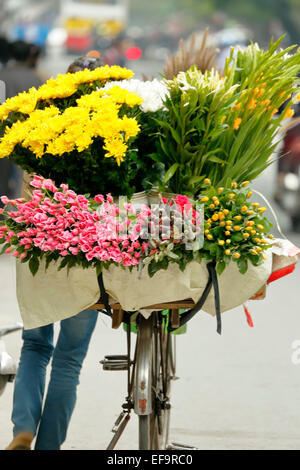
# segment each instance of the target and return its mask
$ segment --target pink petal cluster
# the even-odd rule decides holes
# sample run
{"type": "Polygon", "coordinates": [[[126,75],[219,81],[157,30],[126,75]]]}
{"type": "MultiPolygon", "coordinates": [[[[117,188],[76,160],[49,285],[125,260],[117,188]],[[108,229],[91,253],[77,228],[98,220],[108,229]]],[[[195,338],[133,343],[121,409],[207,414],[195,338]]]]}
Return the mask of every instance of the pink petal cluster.
{"type": "MultiPolygon", "coordinates": [[[[63,257],[74,256],[84,257],[88,262],[103,262],[116,263],[125,267],[138,265],[141,259],[147,255],[150,246],[149,240],[143,241],[143,236],[150,226],[149,218],[153,211],[147,206],[143,206],[138,213],[130,203],[125,203],[122,209],[115,204],[111,195],[96,195],[91,201],[82,195],[78,195],[64,184],[57,188],[51,180],[36,176],[30,184],[35,188],[32,199],[28,201],[21,199],[10,200],[5,196],[0,197],[3,203],[12,205],[14,209],[8,212],[9,217],[4,225],[0,226],[0,243],[8,243],[5,253],[12,253],[16,257],[24,259],[34,251],[49,252],[55,253],[63,257]]],[[[185,210],[193,210],[194,224],[198,215],[186,196],[177,196],[174,202],[181,213],[185,210]]]]}
{"type": "MultiPolygon", "coordinates": [[[[9,217],[18,223],[18,229],[13,230],[4,225],[0,229],[0,241],[23,247],[22,254],[16,249],[13,254],[17,257],[26,258],[27,252],[35,247],[44,252],[57,252],[62,256],[83,254],[88,261],[109,261],[118,263],[124,266],[133,266],[138,264],[145,247],[135,242],[139,235],[140,224],[128,219],[129,228],[124,236],[118,223],[119,208],[113,203],[113,199],[109,193],[106,197],[97,194],[94,199],[98,210],[91,210],[89,201],[84,195],[78,195],[63,184],[58,189],[52,181],[36,176],[30,184],[35,188],[32,199],[28,202],[22,199],[10,200],[5,196],[0,197],[3,203],[13,205],[15,209],[8,212],[9,217]]],[[[11,253],[14,249],[10,247],[5,250],[5,253],[11,253]]]]}

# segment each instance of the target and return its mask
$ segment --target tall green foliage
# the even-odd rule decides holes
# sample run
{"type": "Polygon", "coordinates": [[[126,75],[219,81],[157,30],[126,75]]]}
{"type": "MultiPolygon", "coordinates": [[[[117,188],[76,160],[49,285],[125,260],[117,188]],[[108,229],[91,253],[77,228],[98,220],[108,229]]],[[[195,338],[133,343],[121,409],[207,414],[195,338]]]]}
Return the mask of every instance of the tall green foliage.
{"type": "Polygon", "coordinates": [[[173,192],[194,195],[200,192],[204,178],[209,178],[214,186],[228,186],[232,181],[241,182],[254,179],[271,163],[270,158],[274,149],[274,140],[284,119],[292,114],[293,94],[297,89],[297,75],[300,70],[300,52],[289,55],[293,48],[277,51],[281,39],[275,43],[271,42],[268,50],[264,51],[255,44],[250,45],[246,50],[233,50],[227,61],[223,78],[213,70],[204,74],[192,67],[187,73],[179,73],[174,80],[167,81],[170,94],[165,103],[168,118],[159,122],[161,130],[159,134],[160,144],[158,150],[160,158],[167,168],[162,189],[173,192]],[[281,106],[283,111],[278,112],[281,106]]]}

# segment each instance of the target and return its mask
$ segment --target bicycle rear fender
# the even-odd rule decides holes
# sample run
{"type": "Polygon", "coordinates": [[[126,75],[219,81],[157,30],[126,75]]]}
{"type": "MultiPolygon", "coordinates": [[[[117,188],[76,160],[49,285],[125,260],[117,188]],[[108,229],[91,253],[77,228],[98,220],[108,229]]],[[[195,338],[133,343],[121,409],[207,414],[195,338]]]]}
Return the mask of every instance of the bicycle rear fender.
{"type": "Polygon", "coordinates": [[[137,342],[138,340],[138,351],[135,375],[135,383],[133,392],[134,406],[134,410],[137,415],[148,415],[152,413],[152,335],[153,323],[152,317],[146,320],[145,318],[141,317],[139,326],[137,342]]]}

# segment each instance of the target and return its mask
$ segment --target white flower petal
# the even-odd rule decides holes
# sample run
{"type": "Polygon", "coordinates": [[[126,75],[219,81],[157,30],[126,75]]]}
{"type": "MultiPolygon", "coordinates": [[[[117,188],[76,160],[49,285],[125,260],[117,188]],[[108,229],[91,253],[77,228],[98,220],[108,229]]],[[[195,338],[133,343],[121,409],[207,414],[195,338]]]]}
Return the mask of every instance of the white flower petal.
{"type": "Polygon", "coordinates": [[[163,101],[168,94],[167,87],[163,83],[156,79],[149,81],[144,82],[144,81],[137,79],[129,79],[131,80],[115,81],[109,82],[101,89],[108,89],[114,86],[118,86],[127,90],[133,92],[137,94],[143,99],[143,103],[141,104],[140,109],[144,112],[155,112],[163,108],[163,101]]]}

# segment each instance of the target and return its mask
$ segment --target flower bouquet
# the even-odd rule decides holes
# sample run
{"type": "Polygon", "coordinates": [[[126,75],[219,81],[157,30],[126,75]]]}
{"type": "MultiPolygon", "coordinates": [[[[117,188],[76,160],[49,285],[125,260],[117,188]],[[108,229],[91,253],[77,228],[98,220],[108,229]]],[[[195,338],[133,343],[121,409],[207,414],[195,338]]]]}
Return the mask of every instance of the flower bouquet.
{"type": "Polygon", "coordinates": [[[214,70],[203,73],[193,67],[186,72],[181,72],[172,80],[166,81],[168,94],[164,104],[169,118],[159,122],[161,131],[159,135],[160,142],[157,152],[157,159],[164,162],[166,172],[160,189],[187,194],[198,195],[202,191],[204,178],[209,178],[213,186],[229,186],[233,182],[254,181],[272,162],[271,157],[275,148],[275,137],[280,135],[282,123],[285,119],[293,116],[294,112],[292,105],[300,99],[297,89],[299,82],[297,76],[300,69],[300,49],[292,55],[288,55],[293,48],[289,48],[276,52],[281,40],[270,44],[268,51],[263,51],[254,43],[245,50],[231,48],[231,56],[227,58],[223,75],[214,70]]]}
{"type": "MultiPolygon", "coordinates": [[[[8,157],[19,166],[31,174],[37,174],[53,180],[58,184],[68,184],[73,190],[81,193],[94,195],[100,192],[131,196],[134,192],[150,188],[160,179],[162,166],[151,159],[138,157],[141,144],[150,154],[153,150],[154,138],[148,138],[146,144],[137,139],[142,124],[144,133],[147,136],[147,123],[143,123],[141,107],[145,106],[145,100],[139,95],[118,85],[123,81],[128,81],[133,75],[132,71],[116,66],[104,66],[92,71],[87,69],[76,73],[68,73],[49,80],[37,90],[33,88],[7,100],[0,108],[0,133],[1,137],[0,148],[0,158],[8,157]],[[111,87],[107,86],[111,83],[116,83],[111,87]]],[[[147,101],[152,103],[154,94],[153,90],[147,101]]],[[[162,105],[162,100],[157,91],[156,95],[162,105]]]]}
{"type": "MultiPolygon", "coordinates": [[[[36,274],[41,263],[47,268],[55,266],[54,274],[63,271],[67,273],[83,267],[96,279],[95,272],[102,272],[106,289],[125,309],[134,310],[148,305],[147,294],[155,302],[163,296],[167,301],[182,298],[199,298],[207,280],[206,264],[214,262],[221,287],[221,312],[240,304],[254,295],[267,281],[272,271],[272,245],[271,224],[264,215],[265,208],[252,201],[252,192],[247,185],[271,164],[271,157],[284,120],[293,114],[292,105],[298,100],[297,88],[300,65],[300,52],[290,48],[278,51],[280,39],[263,52],[255,43],[243,51],[233,49],[222,74],[214,70],[202,72],[193,67],[168,80],[145,82],[133,79],[130,71],[117,67],[101,67],[95,70],[63,75],[49,81],[37,90],[33,89],[7,101],[0,108],[1,126],[0,157],[8,157],[28,172],[36,175],[31,183],[34,188],[30,201],[1,199],[3,203],[13,206],[0,230],[4,253],[12,252],[19,261],[18,265],[36,274]],[[166,197],[161,197],[158,209],[146,204],[137,209],[128,200],[116,204],[119,196],[132,197],[135,192],[157,189],[166,197]],[[228,303],[228,278],[231,283],[240,283],[237,291],[244,295],[228,303]],[[162,282],[169,287],[162,292],[162,282]]],[[[76,312],[74,306],[68,310],[64,305],[68,317],[76,312]]]]}
{"type": "MultiPolygon", "coordinates": [[[[17,259],[18,299],[25,327],[32,328],[71,316],[95,303],[99,297],[98,275],[102,273],[105,286],[112,299],[117,299],[125,310],[134,311],[151,304],[190,298],[197,302],[207,282],[207,262],[217,261],[217,273],[221,275],[227,265],[227,275],[220,277],[221,312],[241,304],[257,292],[268,279],[272,271],[272,262],[270,224],[263,215],[265,208],[256,203],[245,203],[251,195],[247,187],[219,188],[217,192],[206,180],[207,189],[203,193],[200,204],[183,195],[177,195],[174,199],[161,198],[161,205],[142,205],[139,209],[125,200],[115,204],[111,195],[97,195],[93,198],[88,198],[73,191],[63,184],[58,187],[50,180],[36,175],[31,183],[33,190],[32,198],[27,201],[23,199],[10,200],[3,195],[2,201],[7,207],[1,210],[7,217],[0,229],[0,239],[3,243],[2,253],[11,254],[17,259]],[[234,294],[230,288],[233,281],[236,287],[234,294]],[[165,292],[161,288],[162,283],[169,286],[165,292]],[[39,291],[39,296],[32,297],[32,291],[39,291]],[[246,285],[242,275],[247,271],[246,285]],[[49,303],[51,303],[51,314],[49,318],[49,303]]],[[[208,313],[215,314],[213,298],[211,294],[203,308],[208,313]]]]}

